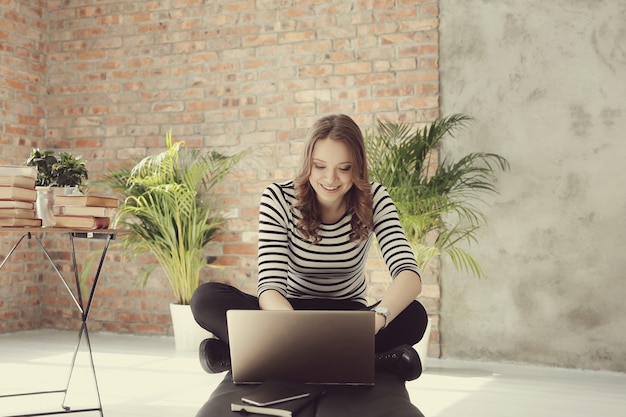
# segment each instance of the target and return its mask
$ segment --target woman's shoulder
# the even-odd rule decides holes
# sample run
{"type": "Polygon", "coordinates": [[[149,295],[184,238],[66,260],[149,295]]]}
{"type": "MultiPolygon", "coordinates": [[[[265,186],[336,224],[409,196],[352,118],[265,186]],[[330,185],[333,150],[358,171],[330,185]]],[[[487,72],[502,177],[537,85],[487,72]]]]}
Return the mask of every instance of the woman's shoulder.
{"type": "Polygon", "coordinates": [[[374,200],[377,200],[390,195],[389,194],[388,191],[386,187],[380,183],[373,181],[370,182],[371,186],[371,190],[374,200]]]}
{"type": "Polygon", "coordinates": [[[289,180],[282,182],[274,182],[268,185],[265,190],[263,194],[265,196],[273,199],[277,199],[288,202],[292,201],[295,197],[295,186],[293,180],[289,180]]]}
{"type": "Polygon", "coordinates": [[[276,192],[280,192],[282,193],[287,192],[292,194],[295,189],[294,181],[292,180],[286,180],[288,181],[280,182],[275,182],[271,183],[266,187],[266,191],[268,190],[272,190],[276,192]]]}

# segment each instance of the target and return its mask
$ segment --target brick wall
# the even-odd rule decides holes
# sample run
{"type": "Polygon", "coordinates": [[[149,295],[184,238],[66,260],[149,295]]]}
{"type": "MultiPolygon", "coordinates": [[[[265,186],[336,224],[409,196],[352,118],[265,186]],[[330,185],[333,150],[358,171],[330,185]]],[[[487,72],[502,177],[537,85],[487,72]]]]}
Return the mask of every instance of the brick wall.
{"type": "MultiPolygon", "coordinates": [[[[25,159],[24,155],[44,137],[44,108],[42,102],[45,97],[46,62],[45,58],[46,10],[39,1],[21,1],[0,0],[0,163],[19,164],[25,159]]],[[[40,326],[39,289],[38,283],[43,279],[38,267],[41,261],[39,254],[31,251],[35,244],[26,238],[12,256],[12,261],[5,264],[0,275],[0,332],[37,328],[40,326]]],[[[14,243],[12,239],[20,236],[0,231],[0,262],[7,255],[14,243]]]]}
{"type": "MultiPolygon", "coordinates": [[[[108,170],[163,149],[165,132],[172,129],[175,138],[196,146],[231,153],[252,145],[257,149],[220,188],[220,196],[232,215],[226,225],[226,231],[206,249],[208,254],[217,255],[220,269],[207,269],[204,279],[229,281],[246,291],[255,291],[257,208],[260,192],[271,181],[292,178],[298,166],[305,132],[316,118],[324,114],[342,112],[352,115],[365,130],[373,126],[377,117],[417,123],[435,119],[439,110],[438,35],[438,0],[387,0],[339,1],[245,0],[229,1],[175,0],[126,2],[119,0],[49,0],[40,17],[39,35],[46,34],[47,89],[35,92],[45,111],[45,135],[28,130],[14,136],[23,157],[32,144],[70,150],[87,158],[91,180],[97,180],[108,170]]],[[[172,299],[165,280],[157,273],[145,288],[135,286],[136,264],[128,264],[114,250],[106,263],[92,316],[94,329],[138,333],[161,334],[170,332],[168,304],[172,299]]],[[[437,326],[438,298],[437,274],[428,273],[423,299],[436,322],[431,354],[439,355],[437,326]]],[[[68,305],[44,306],[44,326],[67,327],[68,305]]],[[[377,259],[371,260],[372,297],[381,293],[388,280],[377,259]]],[[[0,7],[32,19],[33,12],[11,2],[0,0],[0,7]]],[[[34,109],[26,115],[39,123],[41,116],[34,109]]],[[[32,67],[32,60],[20,60],[20,65],[32,67]]],[[[20,85],[4,87],[15,94],[20,85]]],[[[46,275],[43,280],[51,285],[54,279],[46,275]]],[[[4,51],[2,56],[18,55],[4,51]]],[[[141,262],[154,262],[149,256],[141,262]]]]}

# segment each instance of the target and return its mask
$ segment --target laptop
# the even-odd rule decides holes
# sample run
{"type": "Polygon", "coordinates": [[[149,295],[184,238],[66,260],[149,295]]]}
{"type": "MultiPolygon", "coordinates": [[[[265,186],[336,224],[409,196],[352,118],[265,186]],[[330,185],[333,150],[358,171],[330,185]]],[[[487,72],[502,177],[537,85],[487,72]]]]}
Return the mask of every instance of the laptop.
{"type": "Polygon", "coordinates": [[[321,311],[303,310],[289,311],[245,310],[228,310],[227,315],[233,383],[238,384],[260,383],[272,379],[280,379],[313,384],[356,385],[374,385],[374,327],[375,313],[371,311],[321,311]]]}

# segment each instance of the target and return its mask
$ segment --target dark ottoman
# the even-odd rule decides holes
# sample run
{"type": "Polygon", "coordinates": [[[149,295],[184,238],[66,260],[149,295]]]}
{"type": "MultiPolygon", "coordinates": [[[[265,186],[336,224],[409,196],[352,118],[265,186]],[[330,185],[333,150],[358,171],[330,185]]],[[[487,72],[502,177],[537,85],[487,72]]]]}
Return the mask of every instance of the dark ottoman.
{"type": "MultiPolygon", "coordinates": [[[[349,416],[362,417],[425,417],[411,402],[404,382],[393,375],[385,373],[377,373],[374,387],[338,386],[327,386],[325,394],[317,401],[298,413],[297,417],[345,417],[349,416]]],[[[237,412],[232,412],[230,408],[231,402],[239,401],[241,397],[255,389],[256,385],[236,385],[232,383],[232,376],[229,372],[211,395],[209,399],[199,411],[195,417],[235,417],[241,415],[237,412]]],[[[252,416],[257,414],[247,414],[252,416]]]]}

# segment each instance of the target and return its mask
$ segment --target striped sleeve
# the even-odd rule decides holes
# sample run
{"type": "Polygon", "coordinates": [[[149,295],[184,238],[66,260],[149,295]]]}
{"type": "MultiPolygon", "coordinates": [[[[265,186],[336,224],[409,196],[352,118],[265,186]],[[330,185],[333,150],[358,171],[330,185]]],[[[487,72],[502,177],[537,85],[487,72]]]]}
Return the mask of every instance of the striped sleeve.
{"type": "Polygon", "coordinates": [[[288,227],[290,223],[288,209],[289,205],[286,201],[282,190],[279,184],[270,184],[263,193],[261,197],[259,213],[258,260],[258,273],[257,296],[269,289],[275,290],[287,297],[288,257],[288,227]]]}
{"type": "Polygon", "coordinates": [[[397,209],[386,188],[380,184],[374,182],[373,186],[374,208],[374,232],[378,241],[383,257],[392,278],[396,278],[403,270],[410,270],[416,272],[421,278],[421,272],[419,268],[413,251],[410,246],[400,222],[397,209]]]}

